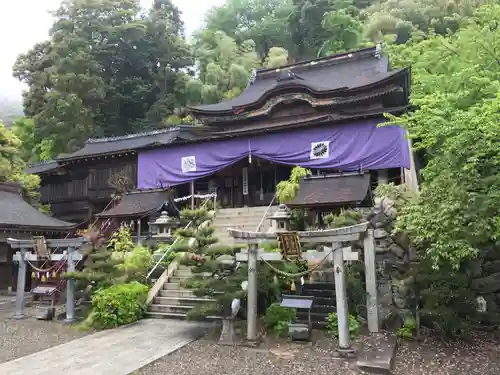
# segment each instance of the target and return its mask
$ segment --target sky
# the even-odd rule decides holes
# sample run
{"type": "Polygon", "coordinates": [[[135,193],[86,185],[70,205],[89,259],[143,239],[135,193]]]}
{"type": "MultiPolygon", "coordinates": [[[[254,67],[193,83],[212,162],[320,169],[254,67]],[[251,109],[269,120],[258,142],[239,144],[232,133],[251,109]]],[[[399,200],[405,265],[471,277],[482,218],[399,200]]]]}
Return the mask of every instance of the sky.
{"type": "MultiPolygon", "coordinates": [[[[0,56],[0,97],[20,98],[23,87],[12,75],[12,67],[18,55],[27,51],[36,43],[47,39],[48,31],[52,24],[52,18],[48,12],[58,7],[60,0],[0,0],[0,12],[2,16],[0,20],[0,44],[2,52],[0,56]]],[[[223,3],[225,0],[173,0],[174,4],[180,9],[186,28],[187,36],[200,27],[201,27],[204,13],[213,6],[223,3]]],[[[147,8],[153,0],[141,0],[141,4],[147,8]]]]}

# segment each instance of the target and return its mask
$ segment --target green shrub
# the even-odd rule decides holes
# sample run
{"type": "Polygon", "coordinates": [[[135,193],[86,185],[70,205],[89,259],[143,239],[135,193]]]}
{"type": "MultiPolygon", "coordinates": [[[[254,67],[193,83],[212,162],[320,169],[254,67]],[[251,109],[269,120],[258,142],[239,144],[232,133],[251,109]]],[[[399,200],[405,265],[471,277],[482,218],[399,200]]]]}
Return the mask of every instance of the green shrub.
{"type": "Polygon", "coordinates": [[[278,336],[284,336],[288,331],[288,323],[296,321],[296,311],[293,309],[281,307],[278,303],[272,303],[266,311],[266,314],[264,318],[265,326],[272,331],[278,336]]]}
{"type": "Polygon", "coordinates": [[[143,317],[145,310],[145,304],[147,297],[149,288],[147,286],[137,282],[114,285],[96,292],[92,297],[92,312],[88,318],[89,325],[98,329],[107,329],[136,322],[143,317]]]}
{"type": "Polygon", "coordinates": [[[126,272],[128,276],[130,281],[146,282],[146,278],[148,271],[152,268],[153,264],[153,256],[151,252],[148,248],[141,246],[136,246],[130,253],[126,254],[124,258],[124,262],[121,266],[126,272]]]}
{"type": "Polygon", "coordinates": [[[331,213],[324,216],[324,221],[327,226],[331,228],[338,228],[355,225],[360,223],[363,219],[363,215],[359,211],[351,210],[342,210],[339,214],[331,213]]]}
{"type": "MultiPolygon", "coordinates": [[[[329,313],[328,316],[326,329],[329,334],[334,337],[338,337],[339,331],[338,324],[338,320],[337,313],[329,313]]],[[[361,327],[360,323],[358,321],[354,315],[350,314],[348,324],[349,333],[353,336],[357,336],[361,327]]]]}
{"type": "Polygon", "coordinates": [[[409,340],[413,338],[417,327],[416,319],[411,316],[409,316],[405,318],[403,327],[399,328],[397,331],[397,336],[401,339],[409,340]]]}

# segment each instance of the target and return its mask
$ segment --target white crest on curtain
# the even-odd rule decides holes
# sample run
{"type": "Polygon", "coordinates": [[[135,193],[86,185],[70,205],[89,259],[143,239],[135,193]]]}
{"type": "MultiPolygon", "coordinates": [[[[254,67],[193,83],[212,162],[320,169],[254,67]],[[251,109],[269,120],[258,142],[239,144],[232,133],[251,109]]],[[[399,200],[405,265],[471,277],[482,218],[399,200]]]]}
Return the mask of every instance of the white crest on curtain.
{"type": "Polygon", "coordinates": [[[196,160],[195,156],[188,156],[186,157],[182,157],[181,160],[181,168],[183,173],[195,172],[196,170],[196,160]]]}
{"type": "Polygon", "coordinates": [[[329,141],[324,141],[322,142],[313,142],[311,143],[310,154],[310,159],[324,159],[329,157],[330,151],[329,149],[330,143],[329,141]]]}

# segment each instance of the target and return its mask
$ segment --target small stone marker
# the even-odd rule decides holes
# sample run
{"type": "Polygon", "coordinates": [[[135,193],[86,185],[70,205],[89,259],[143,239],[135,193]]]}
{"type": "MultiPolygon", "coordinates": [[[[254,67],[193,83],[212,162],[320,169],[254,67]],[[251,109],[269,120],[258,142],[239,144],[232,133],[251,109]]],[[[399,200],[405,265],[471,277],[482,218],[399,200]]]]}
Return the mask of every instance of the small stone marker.
{"type": "Polygon", "coordinates": [[[360,369],[371,373],[384,374],[392,374],[392,372],[396,350],[396,343],[397,341],[395,336],[391,334],[384,334],[373,334],[364,341],[358,356],[357,365],[360,369]]]}

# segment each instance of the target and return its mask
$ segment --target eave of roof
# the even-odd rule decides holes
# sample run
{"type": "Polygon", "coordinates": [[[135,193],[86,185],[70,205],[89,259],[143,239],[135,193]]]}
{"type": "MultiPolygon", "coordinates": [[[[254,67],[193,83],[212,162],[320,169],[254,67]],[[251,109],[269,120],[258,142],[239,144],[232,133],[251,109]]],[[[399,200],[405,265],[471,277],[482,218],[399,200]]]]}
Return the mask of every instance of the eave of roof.
{"type": "Polygon", "coordinates": [[[161,189],[156,189],[154,190],[129,192],[123,196],[117,205],[96,215],[97,218],[129,217],[139,217],[146,216],[161,210],[167,201],[171,193],[169,190],[161,189]]]}
{"type": "Polygon", "coordinates": [[[408,73],[408,68],[388,72],[388,60],[386,56],[379,58],[375,57],[375,47],[362,50],[350,52],[336,56],[287,66],[275,69],[269,69],[262,71],[258,71],[256,80],[238,97],[221,103],[188,107],[189,110],[198,116],[201,115],[229,113],[243,107],[252,107],[259,104],[269,96],[276,94],[279,90],[294,88],[303,88],[316,95],[331,95],[337,92],[343,92],[364,89],[392,78],[397,75],[408,73]],[[274,82],[274,76],[287,68],[300,75],[300,79],[296,79],[279,83],[274,82]]]}
{"type": "Polygon", "coordinates": [[[76,228],[77,224],[66,222],[49,216],[44,214],[34,207],[30,205],[22,198],[19,185],[8,183],[0,183],[0,229],[5,230],[29,231],[68,232],[76,228]]]}
{"type": "Polygon", "coordinates": [[[344,174],[335,174],[323,176],[313,176],[302,179],[299,186],[299,190],[296,197],[292,201],[285,203],[291,207],[321,207],[340,206],[348,204],[359,204],[365,200],[370,190],[370,173],[346,173],[344,174]]]}

